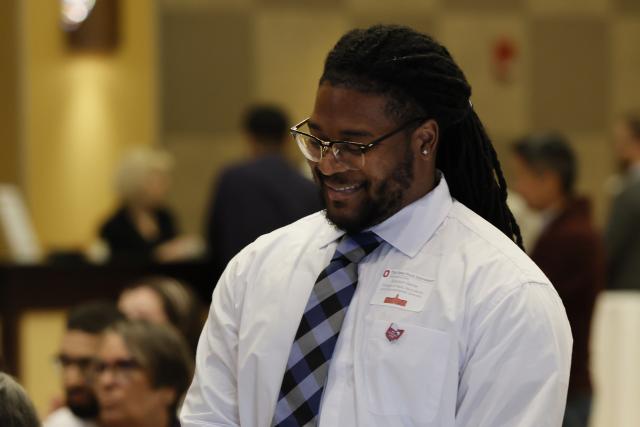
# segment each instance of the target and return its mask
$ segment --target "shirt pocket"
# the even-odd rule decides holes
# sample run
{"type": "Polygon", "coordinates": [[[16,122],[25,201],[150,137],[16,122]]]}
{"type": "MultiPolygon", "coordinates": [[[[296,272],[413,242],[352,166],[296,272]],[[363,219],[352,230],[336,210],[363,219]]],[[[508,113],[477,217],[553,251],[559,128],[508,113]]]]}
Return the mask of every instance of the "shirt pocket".
{"type": "Polygon", "coordinates": [[[450,345],[450,336],[443,332],[403,322],[393,322],[393,327],[396,331],[396,337],[400,330],[405,331],[395,340],[391,330],[391,340],[387,337],[387,331],[392,324],[391,320],[375,320],[367,337],[364,367],[365,381],[368,397],[369,410],[375,414],[390,416],[405,416],[423,423],[433,420],[438,412],[447,371],[450,345]]]}

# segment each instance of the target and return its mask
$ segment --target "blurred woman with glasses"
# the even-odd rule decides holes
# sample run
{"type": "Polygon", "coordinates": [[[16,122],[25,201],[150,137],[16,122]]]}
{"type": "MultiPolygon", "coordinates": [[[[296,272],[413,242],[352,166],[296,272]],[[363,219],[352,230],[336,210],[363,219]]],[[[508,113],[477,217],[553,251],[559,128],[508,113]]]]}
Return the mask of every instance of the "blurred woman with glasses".
{"type": "Polygon", "coordinates": [[[92,378],[101,410],[99,419],[101,427],[178,427],[177,408],[190,383],[193,371],[193,365],[187,345],[181,335],[169,326],[157,325],[139,321],[117,323],[104,333],[95,362],[92,367],[92,378]]]}

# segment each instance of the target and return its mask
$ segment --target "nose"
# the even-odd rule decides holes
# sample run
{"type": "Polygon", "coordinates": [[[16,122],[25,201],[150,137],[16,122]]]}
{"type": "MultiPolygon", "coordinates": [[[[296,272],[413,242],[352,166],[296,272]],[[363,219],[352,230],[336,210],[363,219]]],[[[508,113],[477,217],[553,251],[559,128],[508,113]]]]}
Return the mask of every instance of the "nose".
{"type": "Polygon", "coordinates": [[[94,386],[97,389],[108,389],[114,386],[116,383],[113,371],[111,369],[107,369],[102,372],[96,375],[94,386]]]}
{"type": "Polygon", "coordinates": [[[70,365],[65,368],[63,372],[63,381],[67,387],[74,386],[79,386],[83,385],[88,381],[85,375],[78,366],[74,365],[70,365]]]}
{"type": "Polygon", "coordinates": [[[333,152],[331,149],[325,149],[322,153],[321,158],[318,162],[318,168],[322,174],[327,176],[347,171],[349,169],[337,161],[333,152]]]}

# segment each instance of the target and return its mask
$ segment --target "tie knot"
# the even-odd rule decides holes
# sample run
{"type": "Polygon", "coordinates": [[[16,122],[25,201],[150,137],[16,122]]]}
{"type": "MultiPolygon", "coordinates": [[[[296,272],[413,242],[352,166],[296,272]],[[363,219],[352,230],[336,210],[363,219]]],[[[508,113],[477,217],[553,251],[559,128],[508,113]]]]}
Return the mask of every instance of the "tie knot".
{"type": "Polygon", "coordinates": [[[341,239],[332,260],[334,260],[344,257],[353,263],[358,263],[366,256],[376,249],[383,241],[381,238],[371,231],[366,231],[353,234],[345,234],[341,239]]]}

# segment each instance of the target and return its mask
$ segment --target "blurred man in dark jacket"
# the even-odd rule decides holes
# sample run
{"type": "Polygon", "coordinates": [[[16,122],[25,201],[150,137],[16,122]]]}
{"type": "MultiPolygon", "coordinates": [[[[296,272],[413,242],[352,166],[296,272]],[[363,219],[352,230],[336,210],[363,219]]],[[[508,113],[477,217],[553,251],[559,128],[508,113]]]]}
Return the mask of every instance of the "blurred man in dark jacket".
{"type": "Polygon", "coordinates": [[[587,426],[592,397],[592,389],[589,371],[589,339],[592,314],[597,292],[603,287],[605,279],[605,264],[603,244],[592,223],[590,204],[586,198],[575,196],[574,189],[576,174],[576,162],[574,153],[564,137],[555,133],[527,137],[515,143],[513,163],[515,176],[514,186],[531,208],[542,214],[544,227],[530,255],[555,286],[565,306],[574,337],[574,343],[567,406],[563,427],[587,426]]]}
{"type": "Polygon", "coordinates": [[[617,124],[615,130],[615,149],[621,168],[624,172],[619,192],[613,202],[606,232],[606,240],[608,260],[608,286],[612,289],[631,289],[640,290],[640,117],[629,115],[620,120],[617,124]]]}
{"type": "Polygon", "coordinates": [[[212,260],[215,279],[217,279],[230,259],[243,248],[260,236],[322,209],[319,192],[314,183],[289,164],[285,156],[285,145],[288,140],[289,122],[284,112],[277,107],[268,105],[258,105],[249,109],[244,118],[243,125],[252,155],[252,159],[230,167],[223,172],[212,195],[206,225],[206,239],[212,260]]]}

